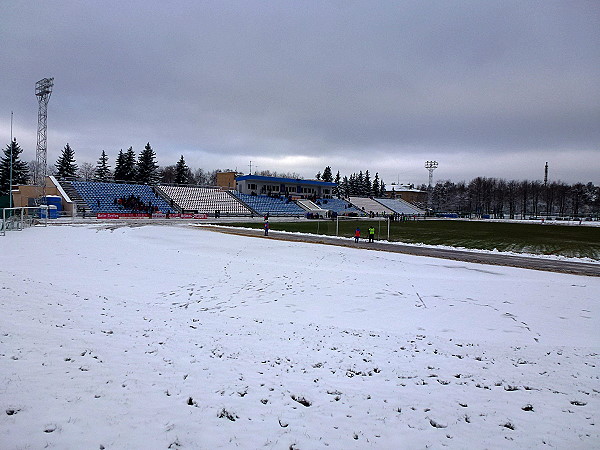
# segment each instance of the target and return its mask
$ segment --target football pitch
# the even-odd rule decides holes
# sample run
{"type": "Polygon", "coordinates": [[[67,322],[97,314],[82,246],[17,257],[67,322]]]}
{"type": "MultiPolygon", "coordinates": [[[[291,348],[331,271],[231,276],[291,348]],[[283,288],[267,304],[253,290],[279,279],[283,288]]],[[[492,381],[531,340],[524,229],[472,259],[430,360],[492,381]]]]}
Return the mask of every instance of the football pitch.
{"type": "MultiPolygon", "coordinates": [[[[433,220],[426,220],[395,222],[390,222],[389,241],[431,245],[441,245],[474,249],[562,256],[600,260],[600,227],[581,225],[567,225],[514,222],[495,222],[452,220],[433,220]]],[[[370,226],[375,227],[376,239],[388,239],[388,221],[375,219],[345,220],[336,221],[270,222],[270,229],[274,231],[300,232],[336,236],[336,229],[339,236],[353,237],[356,228],[360,227],[362,238],[366,238],[370,226]]],[[[255,228],[262,228],[262,223],[245,223],[241,222],[228,225],[255,228]]]]}

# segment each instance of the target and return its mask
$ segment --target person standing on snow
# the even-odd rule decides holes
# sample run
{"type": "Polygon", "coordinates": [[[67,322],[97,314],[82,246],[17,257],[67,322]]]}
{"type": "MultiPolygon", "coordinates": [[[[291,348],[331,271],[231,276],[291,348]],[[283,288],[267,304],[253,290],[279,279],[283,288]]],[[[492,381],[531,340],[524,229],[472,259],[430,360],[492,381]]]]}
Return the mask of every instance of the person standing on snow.
{"type": "Polygon", "coordinates": [[[264,225],[264,235],[267,236],[268,236],[269,227],[269,223],[267,220],[264,225]]]}
{"type": "Polygon", "coordinates": [[[369,241],[370,243],[374,242],[375,230],[376,229],[372,226],[368,228],[369,236],[369,241]]]}
{"type": "Polygon", "coordinates": [[[355,236],[354,234],[355,242],[356,243],[358,243],[360,238],[360,228],[357,227],[355,231],[355,236]]]}

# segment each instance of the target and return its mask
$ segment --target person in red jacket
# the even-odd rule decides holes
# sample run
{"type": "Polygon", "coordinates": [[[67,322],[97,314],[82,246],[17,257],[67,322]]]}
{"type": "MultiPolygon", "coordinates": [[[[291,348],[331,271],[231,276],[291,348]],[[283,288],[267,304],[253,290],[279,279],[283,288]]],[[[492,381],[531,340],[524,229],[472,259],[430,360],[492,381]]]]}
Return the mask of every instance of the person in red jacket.
{"type": "Polygon", "coordinates": [[[358,243],[360,238],[360,228],[357,227],[355,231],[355,236],[354,234],[355,242],[356,243],[358,243]]]}

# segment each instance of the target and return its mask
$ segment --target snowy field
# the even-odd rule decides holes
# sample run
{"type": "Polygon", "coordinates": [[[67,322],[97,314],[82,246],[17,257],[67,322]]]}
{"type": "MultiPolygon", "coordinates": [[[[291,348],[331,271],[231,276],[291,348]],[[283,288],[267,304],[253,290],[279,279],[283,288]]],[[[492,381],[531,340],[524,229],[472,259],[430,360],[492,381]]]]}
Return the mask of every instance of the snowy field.
{"type": "Polygon", "coordinates": [[[600,278],[549,273],[347,248],[227,235],[185,226],[116,227],[84,225],[28,229],[0,238],[0,449],[148,449],[185,448],[290,449],[441,448],[599,448],[600,278]]]}

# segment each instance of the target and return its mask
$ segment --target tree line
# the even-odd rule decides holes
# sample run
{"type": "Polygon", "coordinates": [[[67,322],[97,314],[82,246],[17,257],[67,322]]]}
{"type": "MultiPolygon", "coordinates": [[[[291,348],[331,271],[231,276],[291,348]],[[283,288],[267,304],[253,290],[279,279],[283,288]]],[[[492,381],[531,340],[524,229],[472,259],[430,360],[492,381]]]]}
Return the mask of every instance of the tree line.
{"type": "MultiPolygon", "coordinates": [[[[559,181],[553,181],[546,184],[540,181],[516,180],[507,180],[495,178],[478,177],[468,182],[439,181],[430,189],[429,206],[435,213],[455,213],[461,216],[476,217],[487,215],[493,218],[523,218],[553,216],[566,217],[597,216],[600,212],[600,187],[590,182],[586,184],[581,183],[569,184],[559,181]]],[[[420,190],[427,190],[426,185],[420,185],[420,190]]]]}
{"type": "MultiPolygon", "coordinates": [[[[507,180],[495,178],[478,177],[468,182],[438,181],[429,191],[429,204],[418,205],[424,208],[428,207],[435,213],[451,213],[469,217],[479,217],[486,215],[495,218],[523,218],[545,216],[575,217],[600,214],[600,187],[590,183],[569,184],[559,181],[553,181],[546,184],[539,181],[507,180]]],[[[148,184],[164,183],[171,184],[216,185],[216,173],[223,170],[206,171],[201,168],[193,171],[188,167],[183,156],[175,164],[160,168],[156,162],[156,155],[149,142],[137,156],[131,146],[126,151],[120,150],[113,170],[108,162],[108,157],[103,150],[96,164],[83,163],[80,168],[76,163],[74,151],[67,142],[53,168],[50,166],[50,173],[60,178],[78,178],[87,181],[115,181],[148,184]]],[[[341,177],[339,170],[334,177],[330,166],[326,166],[324,170],[315,175],[318,180],[336,183],[333,194],[339,197],[359,196],[368,197],[385,196],[386,185],[377,172],[373,178],[368,170],[341,177]]],[[[30,183],[35,170],[35,161],[28,163],[21,160],[22,149],[15,138],[4,150],[4,154],[0,161],[0,195],[9,193],[11,151],[13,164],[13,185],[30,183]]],[[[301,178],[297,173],[280,173],[265,170],[254,173],[256,175],[291,178],[301,178]]],[[[423,184],[417,188],[428,192],[428,187],[423,184]]]]}
{"type": "Polygon", "coordinates": [[[316,174],[316,179],[323,181],[336,183],[333,194],[339,197],[359,196],[360,197],[377,197],[384,196],[386,188],[384,181],[380,178],[377,172],[372,180],[368,169],[363,174],[362,170],[357,173],[353,173],[349,176],[344,176],[342,179],[339,170],[333,178],[331,166],[326,166],[322,173],[320,172],[316,174]]]}

